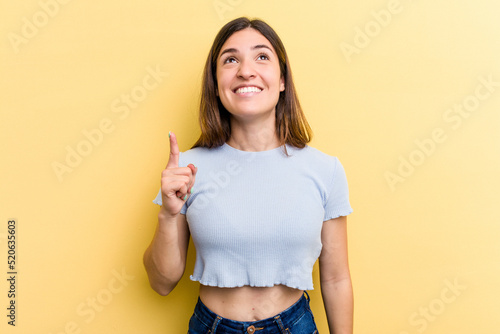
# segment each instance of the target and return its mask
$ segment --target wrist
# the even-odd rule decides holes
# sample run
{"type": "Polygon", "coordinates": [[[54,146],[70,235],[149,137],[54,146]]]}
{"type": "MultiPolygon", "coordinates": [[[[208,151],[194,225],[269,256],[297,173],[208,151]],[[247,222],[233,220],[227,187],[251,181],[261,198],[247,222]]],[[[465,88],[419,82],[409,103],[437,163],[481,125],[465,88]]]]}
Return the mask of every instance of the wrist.
{"type": "Polygon", "coordinates": [[[158,214],[158,219],[160,223],[175,223],[178,214],[173,215],[169,212],[167,210],[164,206],[161,206],[160,210],[158,214]]]}

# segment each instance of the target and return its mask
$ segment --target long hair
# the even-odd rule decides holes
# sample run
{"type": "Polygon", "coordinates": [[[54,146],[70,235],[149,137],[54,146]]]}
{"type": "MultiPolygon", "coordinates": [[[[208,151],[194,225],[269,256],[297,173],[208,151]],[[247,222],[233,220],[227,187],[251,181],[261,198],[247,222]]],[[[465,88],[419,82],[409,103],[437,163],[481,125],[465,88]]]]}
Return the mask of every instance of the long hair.
{"type": "Polygon", "coordinates": [[[199,119],[201,134],[193,147],[201,147],[212,148],[220,146],[229,140],[231,135],[230,114],[223,105],[216,93],[217,89],[217,81],[216,74],[217,58],[223,45],[230,36],[236,32],[248,28],[254,29],[266,37],[273,47],[278,57],[281,75],[284,80],[285,90],[280,93],[276,108],[276,133],[281,145],[287,144],[294,147],[303,148],[312,139],[312,131],[301,108],[292,79],[292,75],[288,57],[283,44],[276,32],[266,23],[257,19],[251,20],[245,17],[240,17],[226,24],[219,32],[215,38],[206,61],[203,73],[199,119]]]}

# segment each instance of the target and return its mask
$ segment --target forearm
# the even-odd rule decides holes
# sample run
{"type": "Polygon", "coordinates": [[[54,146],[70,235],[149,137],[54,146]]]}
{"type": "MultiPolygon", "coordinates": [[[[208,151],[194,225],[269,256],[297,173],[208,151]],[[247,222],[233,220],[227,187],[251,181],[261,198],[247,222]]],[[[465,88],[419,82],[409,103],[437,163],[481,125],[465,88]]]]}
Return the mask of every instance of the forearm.
{"type": "Polygon", "coordinates": [[[143,260],[149,279],[152,288],[161,295],[166,295],[171,292],[183,275],[185,264],[185,254],[182,254],[181,249],[182,237],[177,223],[175,218],[167,218],[161,212],[158,216],[158,222],[153,240],[145,252],[143,260]]]}
{"type": "Polygon", "coordinates": [[[329,327],[331,334],[353,334],[353,293],[351,279],[349,277],[338,281],[321,282],[321,290],[329,327]]]}

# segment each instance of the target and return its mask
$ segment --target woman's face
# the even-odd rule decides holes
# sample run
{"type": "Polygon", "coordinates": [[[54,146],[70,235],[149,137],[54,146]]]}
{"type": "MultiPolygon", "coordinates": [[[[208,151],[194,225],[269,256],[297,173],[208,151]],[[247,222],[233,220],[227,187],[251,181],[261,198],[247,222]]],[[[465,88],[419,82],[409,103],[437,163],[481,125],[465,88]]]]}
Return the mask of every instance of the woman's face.
{"type": "Polygon", "coordinates": [[[216,74],[217,78],[217,93],[226,109],[236,118],[242,120],[252,120],[262,116],[267,116],[271,113],[274,115],[280,92],[284,90],[284,81],[281,76],[278,57],[270,42],[260,33],[254,29],[248,28],[239,31],[230,36],[222,47],[217,60],[216,74]]]}

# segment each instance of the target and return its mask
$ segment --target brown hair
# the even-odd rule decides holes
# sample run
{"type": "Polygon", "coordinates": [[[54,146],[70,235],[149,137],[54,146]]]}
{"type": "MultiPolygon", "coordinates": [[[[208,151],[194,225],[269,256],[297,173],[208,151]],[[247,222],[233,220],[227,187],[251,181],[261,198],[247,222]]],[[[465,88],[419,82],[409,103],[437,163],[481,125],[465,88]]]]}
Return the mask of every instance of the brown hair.
{"type": "Polygon", "coordinates": [[[311,140],[312,132],[300,105],[293,82],[290,64],[283,44],[276,32],[266,23],[257,19],[251,20],[245,17],[240,17],[226,24],[216,36],[208,56],[203,73],[199,119],[201,135],[193,147],[204,147],[211,148],[221,146],[229,139],[231,134],[230,121],[230,114],[225,108],[216,93],[217,87],[216,69],[218,56],[224,43],[235,32],[248,28],[254,29],[266,37],[276,51],[279,61],[281,75],[284,79],[285,90],[281,92],[276,107],[276,132],[281,145],[287,144],[301,149],[311,140]]]}

